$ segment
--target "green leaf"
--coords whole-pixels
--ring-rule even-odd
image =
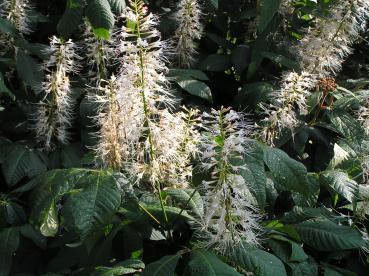
[[[88,5],[86,11],[86,15],[90,22],[93,28],[94,33],[100,38],[105,39],[109,39],[110,35],[110,31],[114,25],[114,16],[111,10],[108,0],[89,0]]]
[[[259,103],[260,103],[267,100],[270,94],[274,91],[274,87],[270,84],[265,82],[257,82],[253,83],[245,84],[242,89],[236,97],[236,101],[241,107],[245,107],[249,106],[253,107],[257,107]]]
[[[202,216],[204,212],[204,208],[202,199],[200,195],[196,190],[190,189],[169,189],[165,190],[166,195],[167,194],[176,201],[181,204],[181,207],[190,210],[199,216]]]
[[[36,245],[42,249],[46,250],[46,238],[30,224],[25,224],[19,227],[19,229],[21,235],[27,238],[32,240],[34,243]]]
[[[262,51],[264,52],[261,52],[261,56],[266,58],[272,61],[278,65],[283,66],[289,69],[298,71],[299,69],[299,64],[296,62],[282,55],[275,53],[266,51]]]
[[[283,236],[279,235],[274,235],[274,233],[271,237],[270,242],[275,242],[274,246],[275,245],[283,249],[287,247],[287,254],[286,254],[282,257],[278,255],[283,261],[288,262],[303,262],[307,260],[308,258],[307,254],[304,251],[301,245]]]
[[[8,275],[12,266],[12,261],[13,255],[18,248],[19,244],[19,231],[14,228],[5,228],[0,231],[0,275]]]
[[[360,248],[366,244],[358,231],[354,229],[347,226],[338,225],[329,220],[312,220],[293,225],[299,234],[303,242],[317,250],[322,251],[333,251],[355,249]]]
[[[302,194],[309,194],[310,190],[309,183],[307,177],[307,171],[306,167],[302,164],[289,157],[286,153],[281,150],[274,148],[267,147],[264,151],[264,160],[272,175],[277,182],[288,190],[294,191],[298,192]]]
[[[8,88],[5,83],[5,82],[2,72],[0,72],[0,93],[4,93],[9,96],[12,100],[15,100],[15,96],[14,95]]]
[[[280,259],[273,255],[267,252],[260,249],[250,247],[246,245],[239,245],[235,246],[229,256],[230,259],[238,266],[242,267],[246,271],[254,273],[255,276],[286,276],[287,274],[284,266]]]
[[[201,250],[197,250],[191,253],[191,259],[185,269],[185,275],[198,276],[196,275],[209,276],[219,276],[224,275],[231,276],[242,275],[233,268],[227,264],[223,262],[215,255],[208,251]]]
[[[199,70],[191,69],[170,69],[167,75],[168,78],[173,78],[174,80],[179,79],[195,79],[203,81],[208,81],[209,79],[205,73]]]
[[[345,137],[348,138],[356,138],[362,136],[363,132],[363,131],[360,124],[358,120],[354,118],[349,114],[345,111],[337,110],[339,111],[334,111],[328,112],[328,116],[331,122],[333,128],[335,129]]]
[[[62,213],[62,225],[70,231],[78,235],[82,242],[90,234],[102,228],[105,224],[109,222],[112,216],[117,210],[120,204],[120,194],[114,177],[108,171],[102,171],[83,169],[67,169],[65,170],[53,170],[39,176],[37,180],[40,184],[32,191],[31,198],[32,207],[30,217],[32,223],[36,225],[45,236],[54,236],[58,229],[59,224],[58,219],[58,214],[56,205],[63,199],[64,204],[58,207]]]
[[[109,3],[111,7],[112,11],[113,11],[119,14],[119,15],[123,12],[126,7],[126,3],[125,0],[108,0]]]
[[[16,68],[19,76],[25,84],[26,84],[32,88],[35,93],[38,93],[40,90],[40,88],[44,78],[44,75],[40,65],[36,60],[21,50],[19,50],[18,52],[17,50],[16,64]]]
[[[90,171],[84,175],[78,183],[75,183],[73,190],[70,190],[66,198],[62,210],[62,217],[64,220],[64,225],[68,230],[72,230],[77,233],[81,240],[83,240],[95,230],[99,229],[107,223],[109,222],[115,212],[119,208],[121,200],[119,191],[114,177],[110,173],[101,171]]]
[[[237,47],[232,50],[232,62],[235,67],[236,71],[240,74],[246,69],[250,60],[251,52],[250,46],[248,45],[238,45]]]
[[[321,176],[321,180],[323,184],[324,184],[332,190],[348,200],[351,204],[357,200],[359,192],[359,186],[357,182],[349,178],[349,176],[345,172],[334,170],[336,171],[328,171],[324,172]]]
[[[214,72],[222,72],[230,68],[232,64],[231,59],[231,55],[224,55],[212,54],[207,57],[200,65],[200,69],[202,70]]]
[[[97,267],[93,273],[92,272],[92,276],[117,276],[135,273],[140,271],[145,268],[145,264],[142,261],[134,259],[130,259],[122,262],[120,262],[116,264],[112,267]]]
[[[46,171],[46,167],[38,152],[23,145],[17,144],[9,144],[2,147],[2,150],[6,151],[6,157],[3,163],[2,167],[2,171],[7,182],[9,186],[13,186],[16,184],[26,176],[30,178],[45,171]]]
[[[258,206],[262,209],[265,207],[266,203],[267,194],[266,190],[267,186],[267,179],[264,166],[263,157],[263,149],[256,143],[250,147],[250,151],[246,154],[244,156],[243,164],[242,168],[239,173],[244,179],[247,184],[250,188],[250,191],[256,199],[258,203]]]
[[[70,37],[78,28],[78,27],[82,22],[83,13],[85,4],[84,5],[84,1],[80,0],[67,0],[66,8],[64,13],[58,23],[57,28],[58,33],[64,38],[66,39]]]
[[[16,37],[18,36],[18,32],[16,28],[7,20],[3,18],[0,18],[0,32],[4,34],[9,35],[12,37]]]
[[[263,0],[259,1],[259,11],[260,15],[258,23],[258,33],[262,33],[264,31],[271,21],[276,13],[278,12],[281,1],[282,0],[272,0],[274,1],[266,0]]]
[[[219,0],[209,0],[210,4],[216,9],[218,9],[219,4],[218,1]]]
[[[190,94],[201,98],[206,100],[210,102],[212,102],[212,98],[211,89],[204,83],[200,81],[192,79],[189,79],[177,78],[176,82],[177,82],[179,86]]]
[[[175,275],[175,270],[178,262],[181,257],[180,253],[175,255],[171,255],[162,257],[161,259],[148,265],[147,266],[141,275],[144,276],[160,276],[164,275],[168,276]]]

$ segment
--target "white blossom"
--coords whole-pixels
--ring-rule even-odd
[[[76,71],[75,59],[79,57],[75,53],[75,44],[70,40],[64,43],[58,38],[54,36],[50,42],[50,49],[48,50],[49,58],[44,64],[44,69],[47,74],[41,88],[45,95],[43,100],[38,103],[36,112],[34,129],[36,133],[37,140],[43,144],[46,150],[52,149],[56,140],[65,145],[71,137],[68,130],[72,124],[74,104],[70,94],[70,82],[68,74]]]
[[[315,26],[308,29],[306,34],[294,50],[297,50],[301,66],[306,71],[313,74],[317,74],[321,76],[325,76],[332,73],[335,74],[341,70],[342,64],[346,57],[352,52],[351,45],[358,39],[360,32],[366,30],[366,19],[369,15],[369,2],[365,0],[354,0],[352,1],[339,1],[330,7],[329,15],[324,17],[316,17]]]
[[[175,19],[177,22],[177,27],[174,38],[176,61],[179,67],[190,67],[194,60],[194,58],[197,52],[196,47],[196,40],[201,39],[202,33],[202,25],[200,21],[201,13],[200,5],[198,0],[180,0],[177,5],[177,11],[175,14]]]
[[[203,246],[212,248],[222,253],[232,249],[235,244],[241,244],[246,242],[250,245],[258,245],[258,233],[260,229],[258,222],[259,215],[256,207],[252,204],[250,188],[241,175],[240,172],[247,169],[241,162],[249,149],[247,141],[247,137],[251,129],[245,121],[243,114],[227,109],[222,109],[218,111],[212,110],[210,114],[204,112],[203,117],[204,127],[207,131],[202,135],[201,144],[201,152],[202,150],[201,162],[203,169],[212,171],[212,179],[209,181],[203,181],[200,187],[200,192],[202,193],[205,206],[205,212],[201,219],[200,233],[204,236]]]

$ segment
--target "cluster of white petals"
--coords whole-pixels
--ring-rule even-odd
[[[281,89],[273,92],[272,96],[273,102],[268,106],[262,106],[263,111],[267,116],[263,119],[264,125],[261,135],[264,141],[265,141],[269,144],[273,144],[274,139],[278,137],[279,133],[284,129],[287,128],[292,130],[300,123],[296,117],[296,109],[301,114],[307,114],[307,108],[306,99],[310,92],[316,85],[316,76],[305,72],[300,73],[292,72],[286,72],[282,78]]]
[[[205,204],[205,211],[201,221],[201,227],[200,231],[204,238],[203,246],[212,248],[221,253],[231,250],[235,244],[247,243],[250,245],[258,245],[258,232],[260,228],[258,221],[259,216],[257,208],[251,202],[251,194],[248,185],[239,172],[246,169],[242,163],[248,149],[248,136],[251,128],[246,123],[243,114],[224,108],[218,111],[212,110],[210,114],[206,113],[203,114],[203,123],[206,131],[202,134],[201,146],[202,154],[201,159],[203,168],[212,172],[212,179],[209,181],[203,181],[200,188]]]
[[[71,92],[69,74],[75,72],[77,68],[75,62],[78,57],[75,52],[76,48],[75,44],[70,40],[63,42],[58,37],[53,36],[50,42],[50,47],[48,52],[49,58],[43,65],[46,73],[46,81],[42,84],[42,90],[45,94],[43,100],[38,103],[37,111],[35,115],[35,124],[34,129],[36,133],[38,141],[42,143],[46,150],[50,150],[54,145],[55,140],[63,144],[67,143],[70,135],[68,129],[72,125],[74,103],[70,96]]]
[[[369,2],[365,0],[354,0],[352,1],[337,1],[337,3],[331,6],[330,11],[328,16],[316,18],[315,26],[307,30],[307,34],[303,38],[294,50],[297,50],[301,65],[307,72],[321,76],[335,74],[341,70],[342,64],[347,56],[352,52],[351,46],[358,38],[361,31],[366,31],[366,20],[369,15]]]
[[[27,34],[31,33],[30,20],[29,13],[32,7],[31,3],[27,0],[4,0],[0,5],[0,16],[6,19],[22,34]]]
[[[97,156],[101,158],[106,166],[119,170],[123,168],[140,183],[144,184],[149,183],[155,189],[158,182],[163,186],[186,186],[193,172],[190,164],[191,156],[197,149],[195,145],[199,135],[193,126],[195,114],[193,111],[181,111],[175,113],[171,111],[175,103],[169,88],[169,83],[165,76],[168,69],[166,65],[166,45],[161,39],[156,27],[158,23],[157,17],[148,12],[142,1],[136,0],[130,2],[122,16],[127,22],[115,35],[115,54],[116,62],[119,66],[119,71],[114,83],[114,93],[108,92],[99,93],[94,100],[103,104],[98,119],[101,129],[99,133],[100,139],[97,149]],[[106,87],[103,81],[102,86]]]
[[[31,11],[32,7],[28,0],[5,0],[0,2],[0,17],[1,17],[9,21],[14,28],[18,31],[20,35],[32,33],[31,32],[29,12]],[[14,41],[10,35],[4,33],[0,33],[0,52],[5,53],[14,47]]]
[[[317,84],[319,78],[324,78],[339,72],[345,59],[352,51],[350,46],[359,38],[359,33],[366,29],[366,20],[369,15],[369,1],[363,0],[355,0],[351,1],[337,1],[330,9],[329,15],[315,18],[314,26],[308,29],[298,45],[293,47],[293,51],[297,53],[300,66],[303,72],[299,74],[295,73],[285,73],[281,81],[282,85],[282,89],[272,94],[272,104],[262,107],[265,114],[264,124],[261,130],[261,137],[268,143],[272,145],[274,140],[279,136],[282,129],[289,128],[293,130],[300,122],[297,118],[297,114],[303,115],[306,114],[306,99]],[[284,1],[282,6],[287,7],[292,1]],[[295,79],[291,83],[291,78]]]
[[[198,0],[180,0],[177,5],[177,11],[175,14],[175,18],[177,22],[177,27],[174,38],[176,62],[179,67],[190,67],[194,60],[194,58],[197,52],[196,45],[195,41],[201,39],[202,31],[202,26],[200,21],[201,13],[200,5]]]

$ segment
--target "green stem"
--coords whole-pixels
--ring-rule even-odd
[[[143,105],[145,118],[147,124],[148,130],[148,137],[150,148],[150,162],[152,162],[155,158],[153,142],[152,134],[150,126],[150,114],[148,108],[145,92],[145,76],[144,55],[144,51],[140,45],[139,47],[139,54],[141,74],[140,79],[141,89],[140,93],[142,98]],[[136,25],[137,23],[137,39],[141,39],[140,13],[138,0],[135,0],[134,5],[135,13],[137,20]],[[157,189],[159,194],[159,198],[162,211],[166,221],[168,224],[168,218],[165,210],[164,203],[161,192],[161,187],[159,182],[153,184],[157,184]]]

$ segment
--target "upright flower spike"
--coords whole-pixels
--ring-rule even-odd
[[[97,81],[97,82],[101,79],[107,79],[107,70],[106,66],[108,62],[109,58],[112,54],[112,48],[109,41],[106,41],[102,39],[97,37],[93,32],[91,25],[86,18],[83,27],[84,31],[83,36],[85,55],[87,59],[87,64],[89,68],[88,76],[92,78],[92,80]]]
[[[117,55],[120,66],[120,73],[118,77],[121,92],[117,96],[117,100],[120,104],[120,119],[122,123],[122,137],[124,137],[124,148],[128,149],[127,155],[123,155],[124,163],[130,166],[129,172],[143,182],[149,182],[155,189],[160,190],[160,186],[187,185],[184,180],[188,174],[189,156],[183,155],[182,149],[186,123],[181,116],[174,115],[170,110],[174,103],[169,87],[169,83],[165,76],[168,69],[165,64],[166,60],[165,55],[167,46],[160,38],[160,33],[156,30],[157,18],[148,12],[142,1],[133,0],[126,9],[124,16],[126,23],[116,35],[118,39]]]
[[[0,5],[0,16],[6,19],[22,34],[27,34],[31,33],[30,21],[29,14],[28,14],[32,8],[32,6],[28,0],[4,0]]]
[[[64,42],[54,36],[50,43],[49,58],[44,64],[45,71],[48,72],[46,79],[42,86],[45,96],[43,100],[39,103],[35,118],[36,123],[34,127],[38,141],[42,143],[47,151],[53,148],[55,140],[65,145],[68,141],[70,136],[68,130],[72,123],[73,115],[73,102],[70,95],[70,82],[68,74],[76,71],[75,59],[77,58],[75,51],[75,45],[71,40]]]
[[[200,21],[201,13],[200,5],[198,0],[180,0],[177,7],[178,9],[175,15],[175,18],[177,22],[177,29],[174,36],[175,52],[178,67],[190,67],[194,60],[194,58],[197,52],[196,47],[195,41],[201,39],[202,31],[202,26]]]
[[[19,33],[21,35],[26,35],[32,32],[31,31],[29,13],[32,9],[32,5],[29,2],[29,0],[5,0],[0,2],[0,16],[5,19],[9,21]],[[0,52],[5,53],[14,48],[14,39],[9,36],[8,34],[0,33]]]
[[[212,171],[212,181],[203,181],[200,188],[202,192],[205,205],[205,210],[201,224],[201,234],[205,236],[204,246],[213,248],[221,253],[231,250],[234,245],[238,244],[247,243],[251,245],[258,245],[258,231],[260,227],[257,221],[259,217],[257,209],[250,202],[250,189],[240,173],[245,168],[241,165],[245,154],[247,154],[247,137],[250,131],[250,127],[245,122],[243,115],[234,111],[226,109],[222,109],[218,111],[214,110],[209,114],[204,113],[203,117],[204,127],[207,131],[202,135],[201,148],[203,153],[201,159],[203,168]]]
[[[120,104],[117,99],[118,93],[120,93],[120,89],[119,84],[114,76],[112,76],[109,81],[101,80],[98,88],[99,93],[90,95],[91,100],[99,105],[100,109],[96,118],[96,122],[100,129],[97,134],[98,142],[95,148],[96,156],[98,160],[96,160],[97,164],[100,166],[118,171],[122,168],[123,156],[127,151],[123,146],[122,128],[122,124],[120,108]]]

